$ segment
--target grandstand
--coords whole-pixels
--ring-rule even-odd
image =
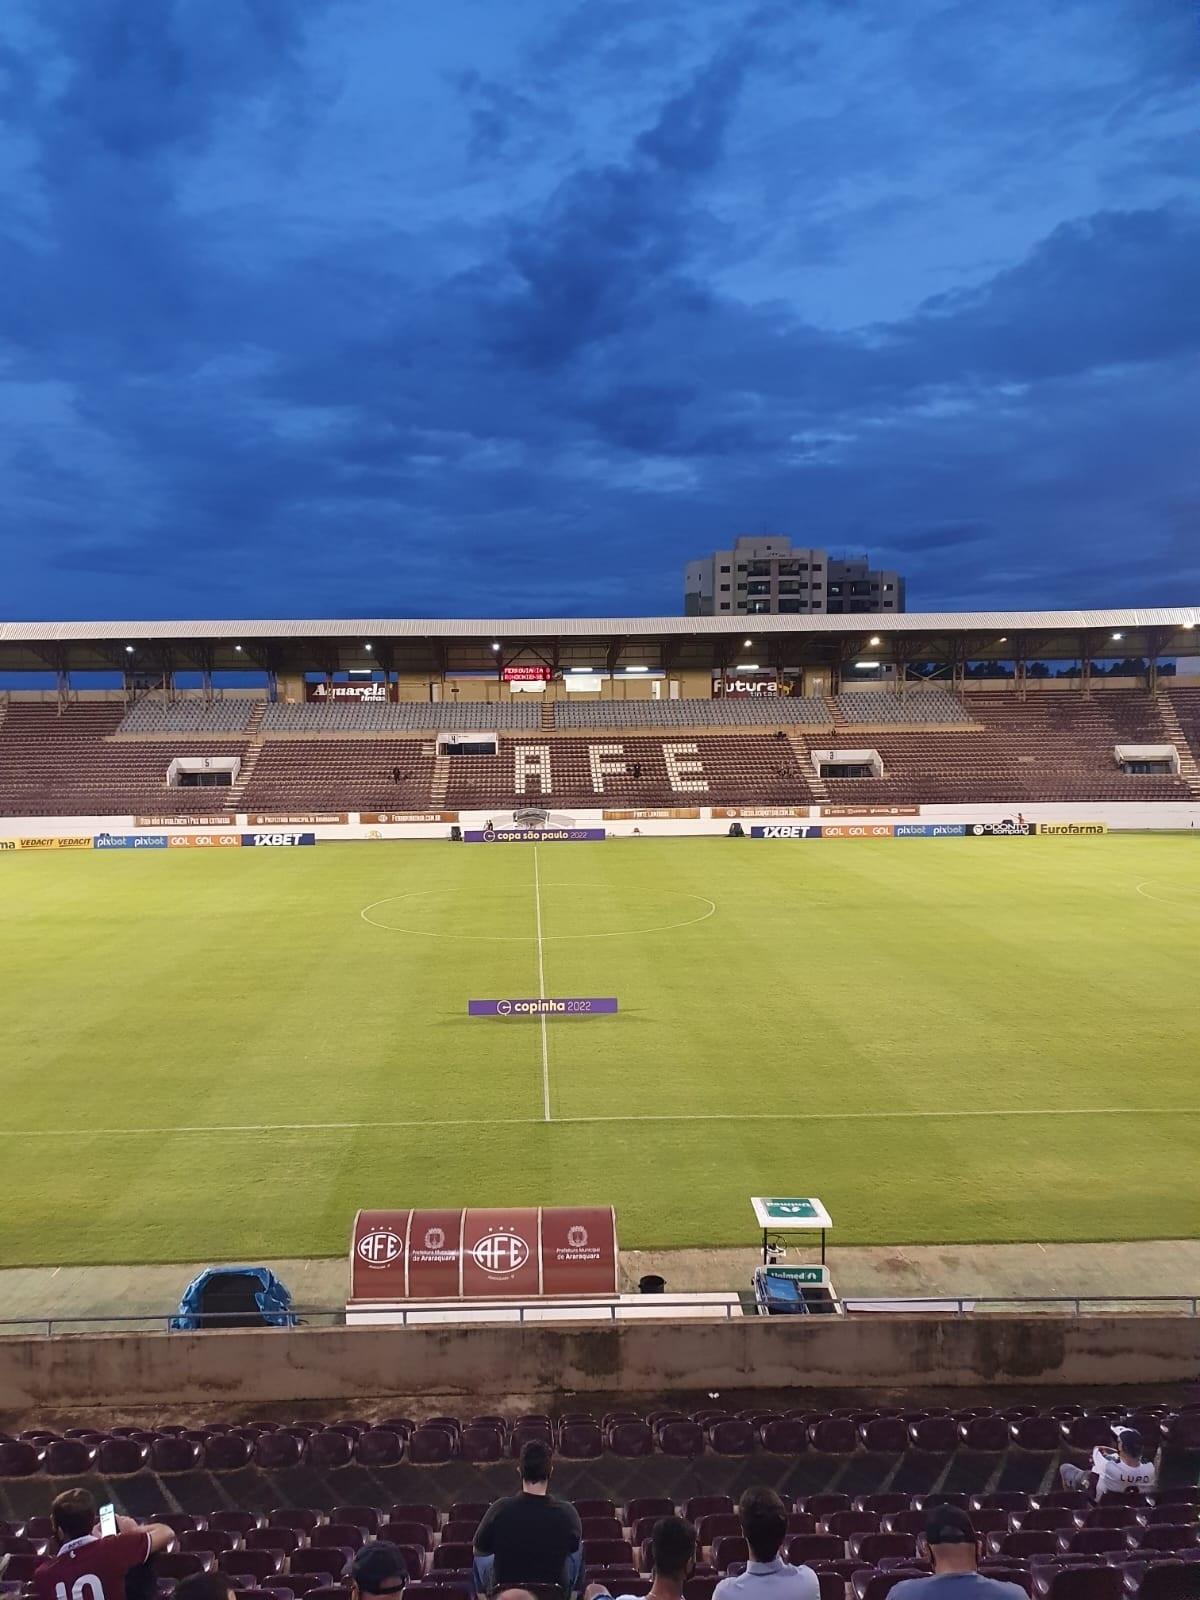
[[[928,805],[1188,802],[1200,797],[1200,687],[1160,672],[1160,663],[1191,648],[1193,615],[1166,612],[875,618],[870,635],[854,618],[759,617],[749,640],[734,619],[632,619],[618,623],[449,623],[0,625],[0,669],[11,683],[55,660],[57,691],[9,689],[0,726],[0,815],[229,814],[247,810],[507,809],[537,800],[579,809],[609,802],[657,806],[689,801],[712,805]],[[89,675],[126,655],[124,689],[89,690]],[[229,775],[198,787],[189,765],[220,757]],[[225,688],[223,674],[255,666],[264,687]],[[1106,656],[1141,662],[1135,678],[1102,675]],[[864,776],[836,776],[847,748]],[[199,668],[201,688],[181,687],[180,672]],[[769,661],[742,669],[748,651]]]

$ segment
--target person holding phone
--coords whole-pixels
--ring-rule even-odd
[[[108,1505],[101,1515],[94,1496],[84,1488],[66,1490],[53,1501],[51,1509],[54,1554],[35,1570],[32,1581],[37,1600],[125,1600],[125,1579],[130,1570],[144,1564],[152,1555],[169,1547],[174,1539],[173,1529],[164,1524],[141,1524],[130,1518],[116,1516]],[[114,1531],[106,1536],[106,1526]]]

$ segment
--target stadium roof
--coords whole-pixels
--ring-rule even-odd
[[[507,660],[525,648],[565,657],[653,654],[657,646],[664,660],[717,663],[741,648],[735,636],[751,636],[771,660],[785,664],[836,661],[858,651],[871,636],[879,635],[881,658],[940,659],[969,651],[972,658],[1040,655],[1048,659],[1069,659],[1084,654],[1115,657],[1199,653],[1200,606],[1144,609],[816,615],[761,615],[588,618],[200,620],[196,621],[0,622],[0,671],[109,670],[135,656],[147,663],[170,661],[181,669],[197,664],[223,671],[263,663],[281,671],[326,670],[389,664],[405,667],[460,665],[499,644]]]

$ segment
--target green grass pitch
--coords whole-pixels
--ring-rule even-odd
[[[818,1194],[834,1214],[836,1243],[1184,1237],[1200,1228],[1200,1003],[1200,838],[1130,835],[1088,839],[777,842],[653,838],[537,847],[546,993],[620,996],[618,1017],[549,1021],[545,1073],[538,1021],[467,1019],[467,999],[539,993],[534,848],[423,843],[322,844],[312,850],[25,854],[0,858],[1,1264],[225,1260],[342,1253],[358,1206],[614,1202],[623,1244],[633,1247],[752,1243],[751,1193]]]

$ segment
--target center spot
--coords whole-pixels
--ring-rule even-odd
[[[537,942],[534,894],[527,888],[491,890],[483,893],[472,887],[415,891],[383,898],[361,909],[361,919],[383,930],[421,937],[486,942]],[[683,928],[711,917],[717,908],[707,897],[672,889],[625,892],[606,884],[541,884],[542,943],[568,940],[628,937]]]

